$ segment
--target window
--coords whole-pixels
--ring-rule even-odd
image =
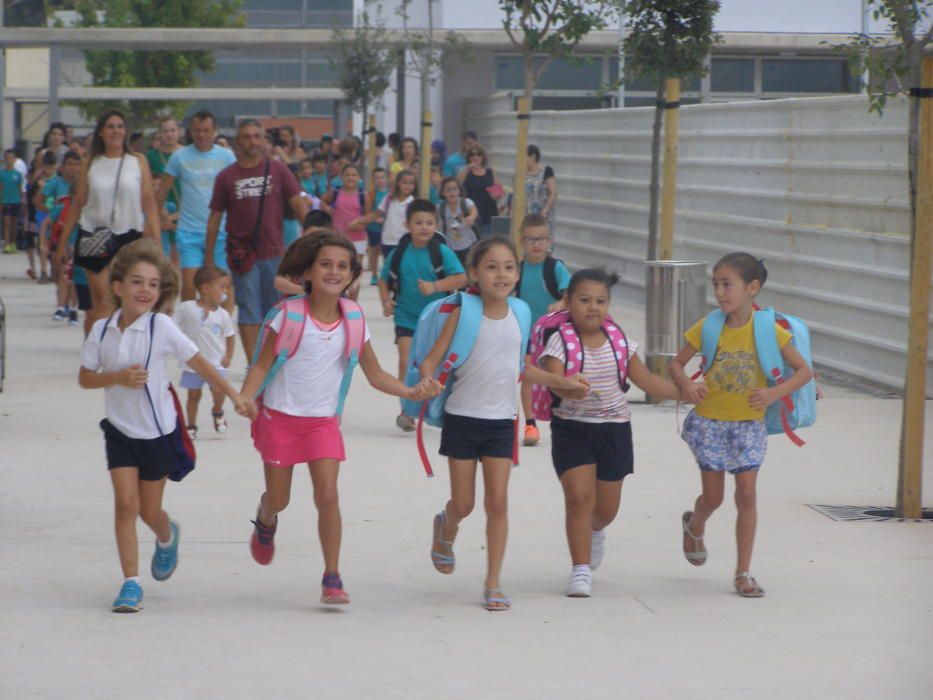
[[[769,93],[837,93],[857,92],[857,80],[852,76],[847,60],[825,59],[762,59],[762,92]]]
[[[713,58],[711,62],[711,92],[742,93],[753,93],[755,89],[755,60],[751,58]]]
[[[537,83],[536,89],[541,90],[597,91],[602,85],[602,56],[593,56],[588,58],[574,59],[555,59],[548,67]],[[497,56],[496,61],[496,90],[519,90],[524,88],[524,69],[523,58],[519,56]],[[539,66],[544,59],[536,59]]]

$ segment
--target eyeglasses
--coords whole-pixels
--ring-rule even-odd
[[[549,241],[549,237],[523,237],[522,240],[532,245],[540,244]]]

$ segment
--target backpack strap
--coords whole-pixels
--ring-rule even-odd
[[[709,371],[715,359],[720,335],[725,324],[726,316],[720,309],[715,309],[704,319],[701,331],[701,363],[699,371],[690,378],[694,380]]]
[[[388,277],[389,275],[388,283],[393,299],[397,299],[400,292],[400,271],[402,259],[406,251],[411,244],[411,233],[406,233],[400,239],[395,249],[392,254],[392,260],[389,268]]]
[[[260,396],[287,360],[294,355],[297,350],[302,338],[308,314],[308,301],[305,295],[290,297],[278,303],[267,313],[262,325],[260,334],[253,355],[253,364],[257,363],[263,346],[270,330],[272,321],[279,312],[283,313],[282,324],[276,336],[274,349],[275,359],[263,382],[257,391],[256,396]]]
[[[753,317],[755,346],[759,363],[769,385],[775,385],[783,383],[786,379],[783,372],[784,363],[777,337],[775,325],[784,321],[779,316],[772,306],[764,309],[756,310]],[[791,427],[789,418],[795,408],[794,402],[791,395],[787,395],[781,399],[780,415],[783,429],[788,438],[798,446],[805,444],[796,434]]]
[[[627,337],[621,327],[612,318],[607,316],[602,328],[609,341],[615,356],[617,362],[620,386],[623,392],[627,392],[629,387],[627,380],[629,372],[629,349]]]
[[[365,322],[362,308],[355,302],[348,298],[341,297],[338,302],[345,326],[345,356],[347,360],[341,383],[336,413],[338,417],[342,415],[346,397],[350,388],[353,372],[358,363],[363,350],[365,339]]]
[[[556,274],[556,269],[558,260],[549,255],[544,260],[542,273],[545,286],[550,296],[556,301],[560,299],[562,295],[559,289]]]
[[[435,233],[428,244],[428,249],[433,270],[438,280],[446,278],[446,273],[444,268],[443,253],[441,247],[446,241],[441,233]]]
[[[509,297],[508,302],[511,310],[514,314],[519,324],[521,337],[520,356],[520,369],[519,384],[523,379],[525,364],[525,360],[529,347],[532,325],[531,310],[527,303],[514,297]],[[519,466],[519,418],[517,413],[514,419],[512,463]]]

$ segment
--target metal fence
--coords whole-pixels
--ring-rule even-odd
[[[882,118],[869,112],[864,96],[847,96],[687,106],[681,109],[674,257],[711,261],[732,250],[745,250],[765,259],[770,278],[761,295],[762,302],[803,317],[812,328],[815,360],[820,364],[894,388],[902,388],[905,368],[909,261],[909,208],[906,160],[907,101],[891,100]],[[622,275],[622,292],[629,301],[643,304],[652,108],[533,113],[530,140],[542,149],[542,162],[556,169],[558,184],[556,251],[570,266],[609,265]],[[515,121],[510,95],[499,95],[467,105],[464,123],[478,132],[502,181],[509,182],[514,174]],[[928,371],[928,393],[933,394],[933,371]]]

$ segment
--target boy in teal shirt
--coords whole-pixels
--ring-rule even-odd
[[[17,156],[15,150],[9,149],[4,152],[4,169],[0,171],[0,200],[2,207],[4,245],[3,252],[7,254],[16,253],[16,228],[19,210],[22,199],[23,176],[15,167]]]
[[[547,219],[539,214],[528,214],[523,221],[521,228],[521,239],[523,250],[523,259],[520,269],[520,278],[516,288],[516,294],[530,306],[533,323],[548,313],[564,309],[564,293],[570,282],[571,274],[563,262],[549,255],[551,240]],[[540,433],[531,412],[531,384],[523,380],[521,395],[526,420],[523,442],[524,446],[533,446],[540,443]]]
[[[408,232],[385,260],[379,281],[379,291],[385,317],[394,316],[396,341],[399,357],[399,379],[404,380],[412,338],[420,315],[427,305],[466,285],[467,279],[464,268],[456,254],[446,245],[435,240],[436,226],[436,208],[429,200],[415,199],[408,206],[406,212],[406,227]],[[395,424],[404,431],[414,430],[414,419],[400,413]],[[436,264],[431,255],[438,257],[443,274],[441,279],[435,271]],[[393,264],[396,256],[400,256],[398,264]]]

